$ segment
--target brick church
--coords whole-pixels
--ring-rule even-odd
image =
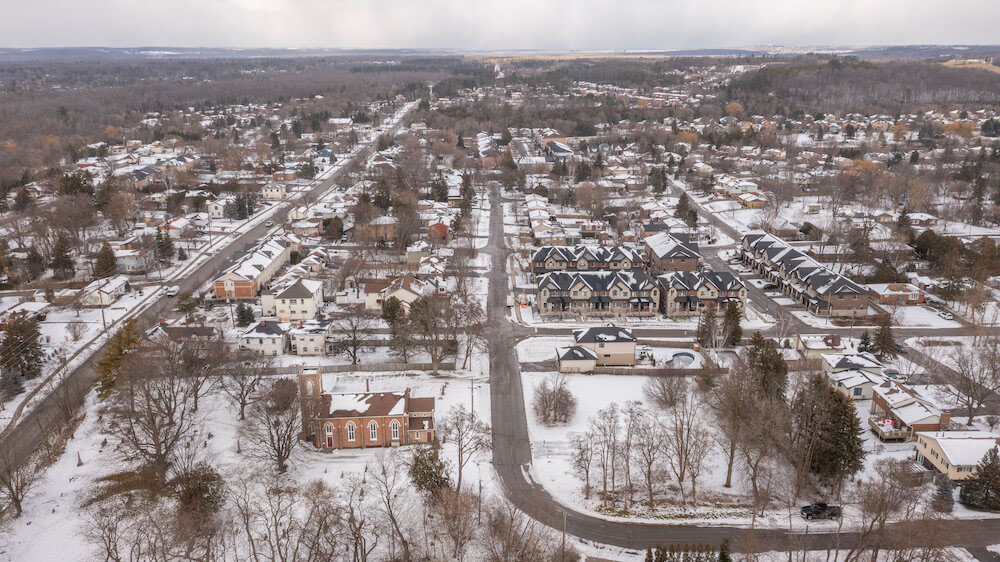
[[[298,438],[311,442],[320,449],[384,447],[428,443],[434,440],[434,415],[435,401],[434,397],[411,397],[409,388],[402,392],[325,393],[323,389],[323,378],[321,368],[305,367],[300,370],[298,379],[302,424],[302,430]]]

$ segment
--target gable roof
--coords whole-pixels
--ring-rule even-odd
[[[644,239],[643,242],[652,254],[661,259],[668,258],[700,258],[698,244],[691,242],[688,236],[681,234],[672,234],[668,232],[659,232]]]
[[[633,342],[637,341],[631,329],[611,326],[600,326],[596,327],[591,327],[574,330],[574,338],[577,343],[608,343]]]

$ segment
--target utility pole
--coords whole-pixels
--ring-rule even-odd
[[[566,543],[566,511],[562,509],[563,513],[563,529],[562,533],[561,556],[561,561],[565,562],[565,557],[566,553],[565,549]]]

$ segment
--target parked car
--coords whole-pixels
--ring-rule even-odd
[[[938,312],[938,316],[946,320],[953,320],[954,318],[953,314],[945,310],[942,310]]]
[[[768,291],[776,291],[780,289],[777,285],[770,283],[763,285],[763,290]]]
[[[841,516],[841,506],[832,506],[825,503],[817,503],[801,507],[801,513],[804,518],[808,520],[819,519],[835,519]]]
[[[265,224],[266,227],[273,227],[275,223],[274,220],[268,220]]]
[[[168,288],[167,288],[166,292],[166,296],[170,298],[177,297],[177,296],[180,292],[180,287],[176,285]]]
[[[905,345],[897,343],[898,344],[895,344],[896,353],[904,355],[908,353],[908,349]]]

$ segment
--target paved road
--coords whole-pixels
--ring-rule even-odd
[[[82,403],[85,396],[93,387],[96,375],[92,368],[96,360],[103,355],[105,346],[101,345],[92,352],[90,357],[67,375],[36,405],[23,416],[15,426],[6,428],[0,439],[0,450],[6,458],[15,459],[15,463],[24,462],[36,449],[46,434],[60,427]],[[262,222],[239,235],[206,261],[196,267],[185,277],[172,283],[180,286],[182,292],[193,292],[212,278],[229,263],[259,241],[271,229]],[[150,327],[161,317],[173,308],[176,300],[161,297],[136,317],[137,324],[144,329]],[[349,167],[345,165],[310,190],[309,196],[317,198],[333,188],[335,184],[346,172]],[[278,204],[268,211],[277,220],[282,219],[289,209],[302,203],[302,198]],[[374,149],[372,142],[353,157],[362,161],[371,155]],[[393,135],[402,125],[402,118],[388,133]]]
[[[557,530],[564,528],[569,534],[591,542],[641,550],[651,546],[677,544],[708,544],[716,546],[727,540],[737,549],[752,542],[773,550],[822,549],[832,545],[848,549],[857,538],[851,533],[838,534],[831,531],[806,534],[775,529],[759,530],[722,526],[684,525],[663,525],[606,520],[576,511],[559,503],[541,486],[532,481],[527,471],[532,459],[519,365],[514,347],[515,333],[535,335],[535,331],[520,326],[516,327],[507,319],[506,297],[508,293],[506,258],[508,251],[505,247],[499,189],[495,187],[491,193],[492,208],[489,245],[483,250],[493,257],[487,310],[492,336],[489,342],[492,426],[494,443],[493,461],[508,498],[529,516]],[[981,520],[957,520],[949,525],[949,537],[952,545],[975,548],[1000,541],[1000,519]],[[644,335],[680,335],[677,330],[635,330]],[[537,330],[538,334],[569,333],[564,329]],[[883,541],[892,543],[891,531]],[[829,525],[821,524],[814,527],[830,529]]]

